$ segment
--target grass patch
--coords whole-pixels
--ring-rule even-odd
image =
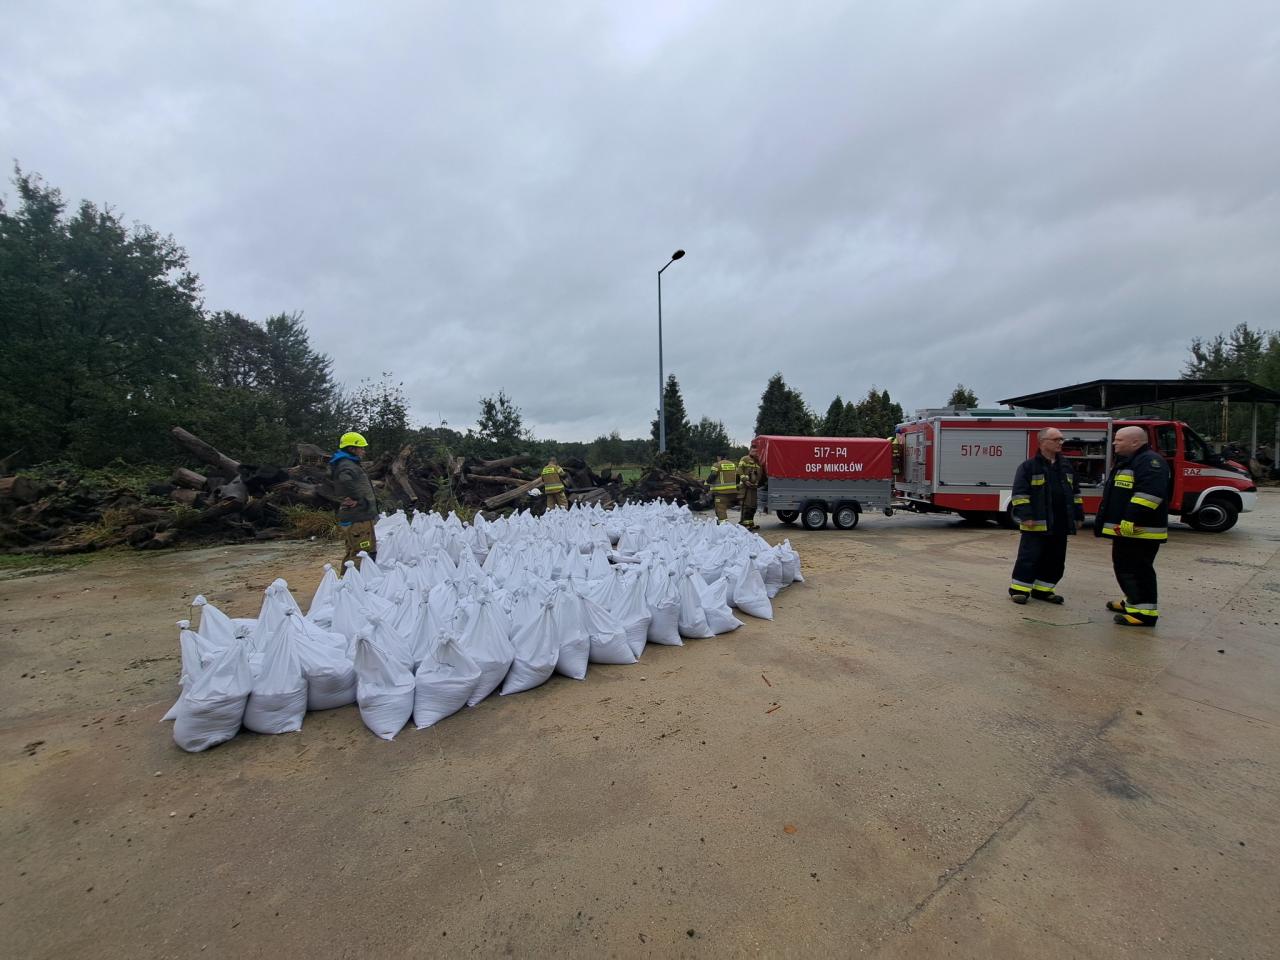
[[[0,580],[16,579],[24,577],[64,571],[86,565],[91,559],[89,554],[50,556],[27,554],[18,555],[0,554]]]
[[[335,514],[329,511],[321,510],[298,504],[286,507],[283,511],[288,529],[297,536],[305,538],[315,537],[329,539],[337,539],[339,531]]]

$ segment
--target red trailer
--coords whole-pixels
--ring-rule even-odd
[[[880,509],[890,516],[892,512],[894,465],[893,443],[889,440],[870,438],[830,438],[768,435],[756,437],[752,445],[764,469],[766,480],[760,492],[759,509],[763,512],[774,512],[782,522],[790,523],[799,518],[806,529],[819,529],[825,526],[829,515],[837,529],[856,528],[861,512]]]

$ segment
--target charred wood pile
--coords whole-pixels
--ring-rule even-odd
[[[125,544],[141,549],[156,549],[182,543],[235,542],[275,539],[295,534],[289,508],[299,506],[329,513],[338,505],[328,472],[329,453],[310,444],[297,443],[292,466],[250,464],[239,461],[182,428],[173,427],[171,438],[188,456],[190,465],[176,468],[164,482],[152,484],[146,490],[93,488],[71,472],[44,481],[23,475],[0,476],[0,552],[54,554],[83,552]],[[426,456],[408,445],[397,451],[387,451],[365,463],[382,509],[445,510],[463,508],[493,517],[516,510],[544,511],[540,462],[523,455],[487,460],[438,454]],[[564,461],[569,502],[610,508],[625,499],[644,501],[662,499],[699,506],[708,502],[705,484],[689,476],[653,471],[625,486],[619,473],[596,474],[581,458]]]

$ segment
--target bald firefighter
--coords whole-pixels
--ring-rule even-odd
[[[714,507],[718,524],[728,521],[728,509],[733,505],[738,491],[737,472],[737,464],[727,452],[722,454],[719,460],[713,464],[708,479],[713,497]]]
[[[1113,446],[1117,459],[1104,488],[1103,497],[1095,522],[1095,535],[1112,538],[1113,571],[1124,596],[1119,600],[1106,602],[1107,609],[1113,611],[1115,623],[1123,626],[1154,627],[1159,616],[1154,560],[1161,544],[1168,540],[1167,532],[1171,478],[1167,462],[1148,445],[1146,429],[1126,425],[1115,432]]]
[[[346,551],[343,560],[342,571],[347,560],[359,563],[358,554],[363,550],[373,559],[376,555],[374,523],[378,515],[376,497],[372,484],[362,465],[362,460],[369,446],[361,433],[349,432],[340,437],[339,447],[329,462],[330,477],[339,501],[337,520],[343,536]]]

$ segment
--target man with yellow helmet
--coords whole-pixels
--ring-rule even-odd
[[[364,551],[373,559],[376,555],[376,541],[374,531],[374,523],[378,515],[376,497],[371,481],[360,463],[369,445],[361,433],[347,432],[340,439],[339,448],[329,462],[330,475],[338,500],[337,519],[344,538],[346,551],[343,561],[343,571],[347,560],[358,562],[358,553]]]

